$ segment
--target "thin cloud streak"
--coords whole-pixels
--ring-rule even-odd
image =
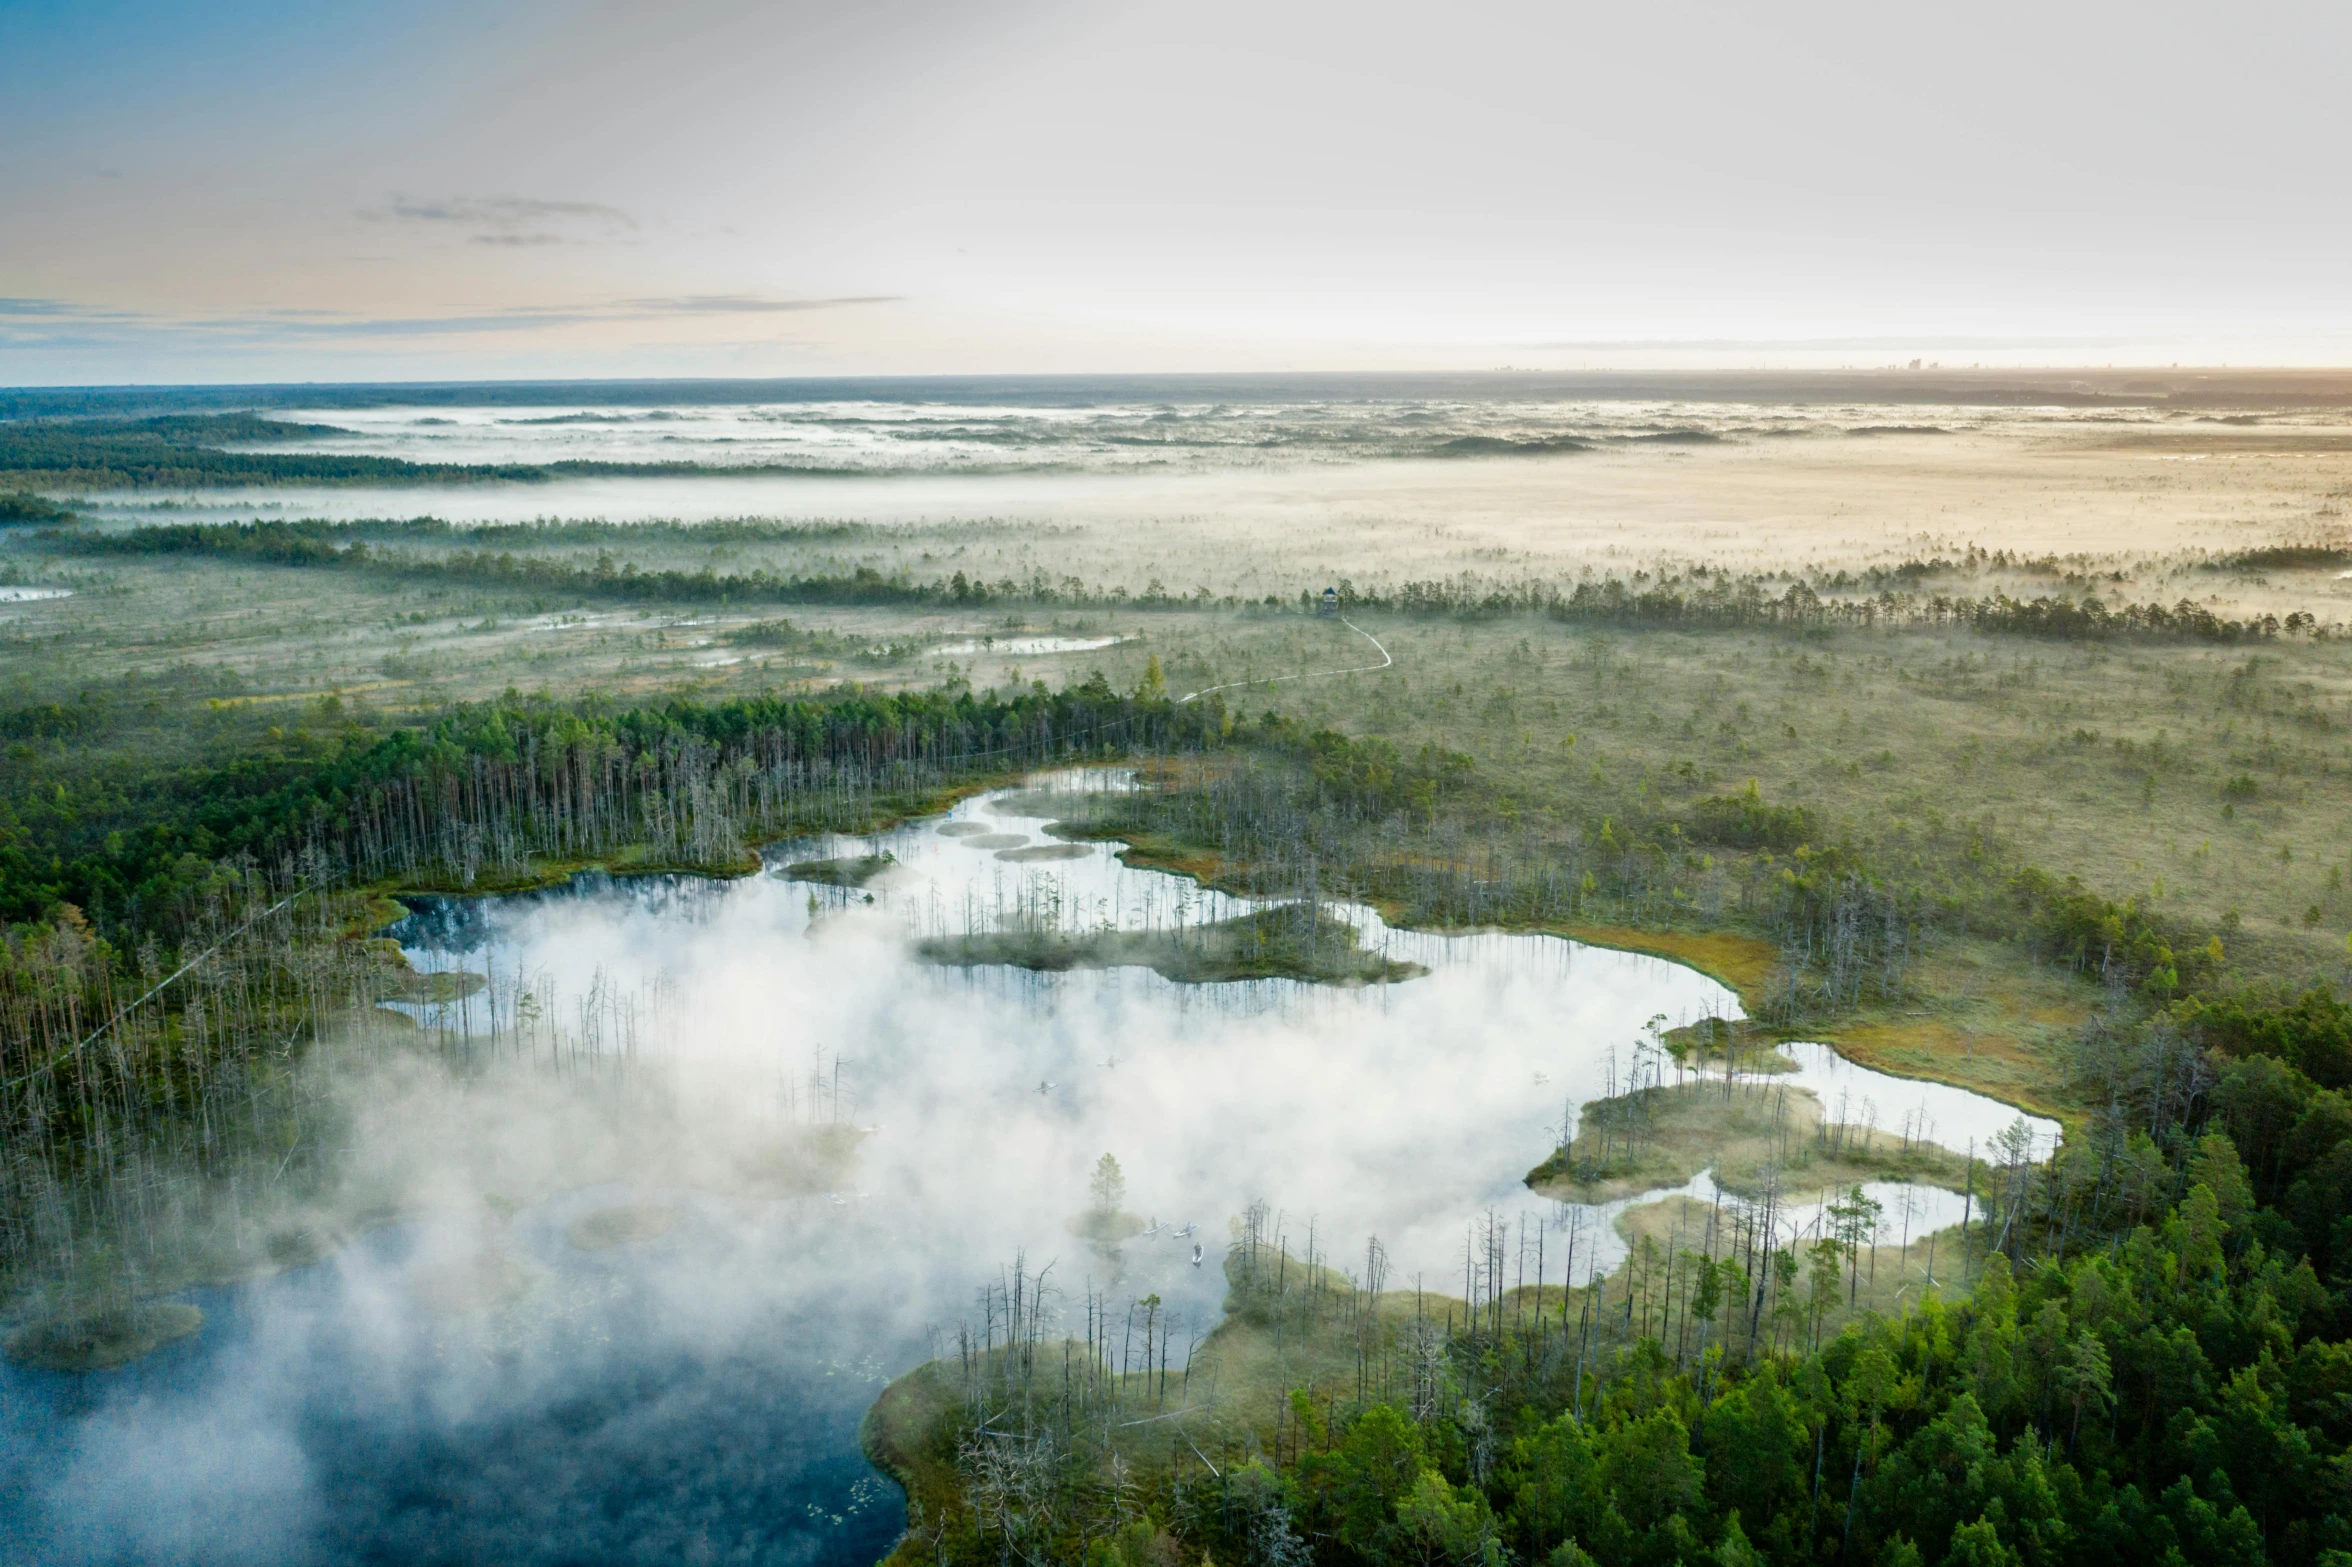
[[[28,320],[125,321],[152,319],[140,313],[80,306],[71,302],[46,298],[0,297],[0,317]]]
[[[363,217],[387,217],[406,222],[446,223],[476,227],[519,229],[545,223],[581,219],[634,230],[638,227],[636,220],[624,210],[602,203],[548,200],[515,196],[419,199],[395,193],[384,212],[362,212]]]
[[[361,209],[357,214],[362,220],[465,231],[466,244],[515,249],[595,244],[633,234],[640,228],[635,217],[623,209],[604,203],[507,195],[422,198],[394,192],[384,208]]]
[[[888,294],[804,298],[778,298],[733,294],[706,294],[636,299],[621,302],[625,308],[648,315],[709,315],[793,312],[900,302],[904,296]]]

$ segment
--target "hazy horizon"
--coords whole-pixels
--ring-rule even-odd
[[[772,7],[704,0],[651,12],[590,0],[216,9],[138,0],[67,8],[0,4],[0,381],[9,385],[707,376],[1657,368],[2352,364],[2352,309],[2340,273],[2352,219],[2326,197],[2351,115],[2329,77],[2352,28],[2341,11],[2280,7],[2269,24],[2216,29],[2199,12],[2096,5],[1900,18],[1839,4],[1765,18],[1718,6],[1355,10],[1013,6]]]

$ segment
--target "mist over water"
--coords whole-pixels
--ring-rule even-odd
[[[206,1329],[122,1371],[78,1377],[0,1370],[1,1526],[47,1560],[870,1562],[901,1527],[899,1494],[858,1456],[856,1423],[886,1379],[924,1360],[1002,1267],[1046,1267],[1063,1304],[1160,1294],[1184,1346],[1218,1322],[1229,1220],[1255,1199],[1273,1203],[1287,1244],[1346,1265],[1376,1233],[1392,1257],[1390,1284],[1458,1294],[1467,1235],[1490,1214],[1543,1231],[1555,1283],[1572,1248],[1578,1280],[1622,1256],[1616,1212],[1539,1201],[1521,1184],[1580,1104],[1625,1081],[1665,1027],[1738,1011],[1728,990],[1675,964],[1539,936],[1406,933],[1349,908],[1365,944],[1430,972],[1396,984],[1339,989],[1279,980],[1182,986],[1139,968],[1052,973],[925,964],[913,942],[1023,920],[1068,930],[1196,928],[1247,906],[1085,844],[1054,860],[1004,858],[1051,845],[1037,795],[987,796],[878,837],[779,845],[764,873],[736,882],[586,878],[557,893],[424,904],[397,932],[417,966],[487,973],[489,986],[465,1001],[408,1010],[483,1043],[478,1072],[355,1070],[342,1156],[388,1218],[307,1267],[200,1295]],[[2016,1113],[1977,1096],[1866,1074],[1820,1052],[1799,1076],[1945,1146],[1980,1145]],[[1108,1246],[1081,1237],[1092,1166],[1107,1151],[1124,1167],[1134,1238]],[[773,1158],[819,1127],[860,1129],[853,1161],[779,1187]],[[1957,1219],[1952,1193],[1879,1188],[1888,1239]],[[791,880],[792,862],[881,852],[899,863],[865,891]],[[587,1239],[613,1214],[661,1216],[618,1245]]]

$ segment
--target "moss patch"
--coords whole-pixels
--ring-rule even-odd
[[[1132,868],[1154,870],[1190,878],[1203,886],[1238,894],[1247,890],[1230,875],[1231,865],[1217,852],[1163,835],[1126,827],[1054,820],[1043,829],[1047,835],[1070,842],[1115,842],[1123,844],[1117,858]]]
[[[947,1516],[964,1505],[955,1463],[954,1436],[962,1403],[948,1373],[937,1362],[925,1364],[889,1383],[860,1422],[859,1443],[869,1461],[900,1484],[907,1494],[910,1526],[918,1525],[926,1515]],[[933,1560],[911,1527],[885,1562],[884,1567],[915,1567]]]
[[[1142,1233],[1147,1226],[1142,1218],[1131,1213],[1099,1210],[1090,1210],[1069,1220],[1067,1226],[1070,1233],[1101,1246],[1115,1246]]]
[[[1089,857],[1093,851],[1081,843],[1058,843],[1000,850],[995,853],[998,860],[1014,863],[1033,863],[1075,860]]]
[[[406,1282],[409,1294],[424,1308],[442,1315],[464,1315],[510,1305],[528,1293],[535,1282],[530,1270],[499,1251],[486,1251],[478,1254],[418,1265],[410,1270]]]
[[[2067,972],[2036,963],[2015,948],[1976,939],[1948,941],[1920,962],[1912,973],[1913,1006],[1865,1008],[1811,1037],[1829,1040],[1845,1057],[1875,1070],[1966,1087],[2028,1110],[2071,1123],[2082,1111],[2065,1086],[2065,1046],[2093,1014],[2099,999],[2095,986]]]

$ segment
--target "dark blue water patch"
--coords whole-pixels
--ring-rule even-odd
[[[885,1554],[903,1525],[903,1497],[858,1456],[855,1431],[875,1388],[794,1376],[756,1355],[709,1360],[686,1357],[622,1367],[535,1410],[452,1426],[389,1427],[364,1408],[312,1419],[308,1432],[321,1508],[315,1539],[316,1559],[392,1563],[621,1563],[868,1564]]]
[[[876,1562],[903,1526],[904,1496],[859,1454],[856,1428],[882,1384],[880,1367],[922,1359],[917,1344],[878,1341],[874,1323],[851,1310],[755,1309],[716,1341],[685,1346],[659,1330],[663,1304],[644,1276],[600,1256],[578,1256],[541,1287],[560,1298],[567,1283],[603,1280],[595,1306],[516,1346],[452,1323],[450,1346],[428,1333],[399,1353],[372,1344],[365,1280],[397,1279],[413,1238],[387,1227],[339,1258],[240,1287],[185,1295],[207,1312],[204,1330],[117,1371],[78,1375],[0,1368],[0,1559],[13,1563],[429,1563],[618,1564],[700,1562],[835,1567]]]
[[[725,897],[734,880],[680,872],[661,872],[619,877],[601,869],[587,869],[549,886],[521,892],[478,895],[410,894],[399,898],[407,913],[381,930],[405,948],[452,953],[476,953],[491,943],[500,929],[543,905],[591,899],[622,891],[647,914],[693,921],[705,917],[717,901]]]

